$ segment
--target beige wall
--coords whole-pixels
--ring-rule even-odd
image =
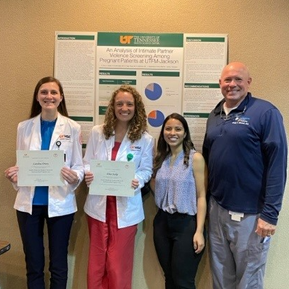
[[[15,163],[15,141],[17,124],[28,117],[33,90],[37,81],[44,76],[53,74],[54,31],[118,31],[210,33],[225,33],[229,35],[229,60],[243,61],[249,66],[253,79],[252,92],[256,95],[273,102],[283,114],[287,131],[289,131],[289,108],[288,93],[289,71],[289,0],[211,0],[207,1],[197,0],[118,0],[60,0],[0,0],[0,82],[1,114],[0,132],[1,140],[1,153],[0,172]],[[12,247],[9,252],[0,256],[0,289],[25,289],[25,271],[24,258],[13,206],[15,193],[1,172],[0,179],[0,239],[10,240]],[[163,277],[157,261],[152,243],[152,220],[155,213],[155,209],[152,197],[145,200],[146,218],[145,222],[139,226],[136,243],[133,289],[163,289]],[[265,289],[287,289],[289,281],[288,266],[289,262],[288,241],[289,213],[288,191],[287,185],[284,202],[276,235],[273,238],[268,262]],[[69,253],[70,275],[68,288],[79,289],[86,288],[86,273],[88,238],[85,216],[82,209],[86,193],[83,185],[77,192],[79,208],[73,229]],[[198,273],[197,283],[199,289],[211,289],[208,255],[205,255]]]

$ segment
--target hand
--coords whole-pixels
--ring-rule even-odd
[[[77,173],[71,169],[66,167],[63,167],[61,170],[61,174],[64,180],[65,180],[70,184],[77,184],[78,180],[79,181]]]
[[[132,182],[132,186],[131,184],[132,188],[137,189],[139,185],[139,181],[137,179],[133,179]]]
[[[255,231],[258,235],[262,237],[266,237],[266,236],[270,237],[270,236],[275,234],[276,226],[269,223],[265,221],[260,218],[258,220],[257,227]]]
[[[205,241],[203,233],[197,232],[196,232],[193,237],[193,244],[195,251],[195,253],[199,254],[204,248],[205,246]]]
[[[19,169],[17,166],[12,166],[14,167],[11,167],[5,170],[4,174],[7,179],[13,183],[16,184],[18,179],[18,174],[17,176]]]
[[[86,171],[85,174],[85,181],[87,186],[89,187],[93,180],[94,180],[94,176],[92,172],[88,171]]]

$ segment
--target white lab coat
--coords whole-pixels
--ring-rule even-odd
[[[79,180],[77,184],[71,185],[66,182],[62,187],[58,186],[49,186],[48,193],[48,213],[49,217],[61,216],[73,213],[77,211],[76,201],[74,191],[82,180],[84,175],[84,170],[82,160],[81,131],[78,123],[58,113],[57,119],[51,140],[49,150],[63,150],[66,155],[65,166],[74,170],[77,174]],[[18,124],[17,135],[17,150],[41,150],[41,122],[40,115],[22,122]],[[14,208],[20,211],[32,214],[32,202],[33,200],[35,187],[21,187],[13,186],[17,191],[16,202],[15,200]],[[56,140],[61,142],[59,149],[56,145]]]
[[[154,142],[153,137],[146,133],[144,133],[141,138],[133,143],[125,136],[118,151],[116,158],[116,161],[127,161],[127,156],[129,153],[133,154],[133,159],[136,169],[135,178],[139,180],[139,186],[135,191],[135,196],[131,197],[116,197],[117,219],[118,228],[122,228],[137,224],[144,219],[144,214],[141,193],[141,189],[150,178],[152,174],[153,146]],[[98,125],[93,127],[88,141],[84,159],[85,170],[90,170],[89,164],[91,159],[106,160],[111,160],[111,152],[116,138],[113,136],[106,140],[103,133],[103,125]],[[88,194],[85,204],[84,209],[87,215],[102,222],[106,222],[106,196]]]

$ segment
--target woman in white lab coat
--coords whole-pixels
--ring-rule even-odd
[[[9,168],[5,171],[5,175],[12,183],[17,192],[14,208],[17,210],[17,217],[24,249],[27,273],[27,285],[29,289],[45,289],[44,274],[44,247],[43,234],[44,224],[46,220],[48,232],[50,261],[49,268],[51,275],[50,289],[66,289],[68,267],[67,260],[69,237],[74,215],[77,209],[74,191],[83,179],[84,171],[82,161],[81,132],[79,125],[68,117],[62,85],[58,80],[52,77],[45,77],[40,80],[35,87],[30,116],[28,120],[19,123],[17,131],[17,150],[64,150],[64,166],[60,172],[64,182],[63,186],[17,186],[18,172],[17,165]]]
[[[135,196],[131,197],[117,196],[103,196],[97,195],[97,191],[90,191],[86,201],[84,210],[88,216],[88,222],[90,238],[88,273],[88,289],[131,289],[134,247],[134,242],[138,223],[144,219],[141,190],[145,183],[149,181],[152,173],[153,139],[146,131],[147,127],[147,119],[143,103],[140,95],[132,86],[124,85],[114,92],[108,106],[103,125],[93,127],[88,141],[84,159],[85,169],[85,180],[88,186],[93,182],[93,175],[90,171],[90,159],[135,162],[135,176],[131,184],[135,191]]]

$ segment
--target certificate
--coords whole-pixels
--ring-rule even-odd
[[[89,190],[89,194],[96,195],[126,196],[134,196],[134,190],[131,185],[132,181],[135,177],[135,162],[111,161],[95,160],[91,160],[90,165],[90,170],[94,175],[94,179],[90,186]]]
[[[63,186],[64,182],[61,176],[61,170],[64,165],[64,152],[61,150],[41,150],[37,151],[21,150],[17,150],[17,164],[19,168],[18,175],[18,186]]]

